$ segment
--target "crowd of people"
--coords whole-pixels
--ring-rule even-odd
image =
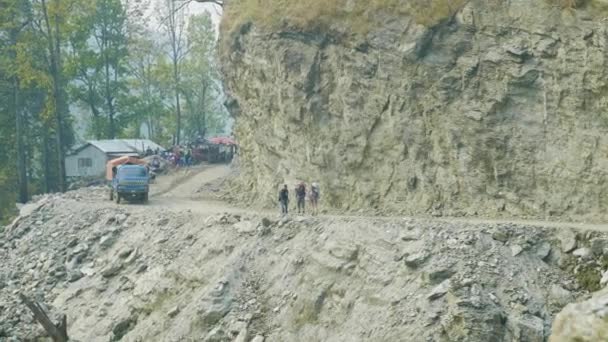
[[[306,198],[308,197],[311,208],[311,212],[314,216],[318,214],[318,204],[320,196],[320,189],[318,183],[312,183],[309,191],[308,191],[304,182],[299,182],[294,190],[296,201],[296,209],[298,214],[305,214]],[[281,212],[283,215],[287,215],[289,211],[289,191],[288,186],[286,183],[283,188],[279,192],[279,201],[281,208]]]
[[[164,159],[171,165],[175,167],[179,167],[190,166],[194,164],[193,151],[192,146],[188,145],[177,145],[168,150],[162,151],[158,149],[154,152],[152,149],[148,148],[146,152],[146,156],[156,155]]]

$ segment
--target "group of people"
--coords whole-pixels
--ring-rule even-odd
[[[318,183],[312,183],[311,186],[310,191],[307,191],[306,185],[303,181],[297,184],[294,190],[295,195],[297,204],[297,214],[305,214],[305,206],[306,198],[308,197],[311,206],[311,210],[313,215],[318,215],[318,203],[320,196],[320,189]],[[279,201],[281,208],[281,213],[284,215],[288,214],[289,210],[289,191],[288,186],[286,183],[283,188],[279,192]]]
[[[184,146],[176,145],[170,150],[165,152],[162,156],[165,159],[172,165],[175,167],[179,167],[192,166],[194,163],[192,148],[189,146]]]

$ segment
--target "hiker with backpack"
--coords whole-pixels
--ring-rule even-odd
[[[313,215],[318,215],[318,203],[320,195],[320,191],[319,184],[315,182],[313,182],[311,188],[311,192],[310,190],[309,198],[311,206],[311,210]]]

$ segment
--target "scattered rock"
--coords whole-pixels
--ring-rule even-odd
[[[431,290],[431,291],[427,296],[428,299],[432,301],[441,297],[446,294],[449,290],[451,284],[449,279],[444,281]]]
[[[261,223],[263,227],[271,227],[273,223],[271,220],[266,217],[264,217],[263,219],[262,217]]]
[[[253,233],[255,232],[256,228],[254,224],[250,221],[241,221],[234,224],[234,228],[240,233],[246,234]]]
[[[592,253],[590,249],[585,247],[581,248],[579,248],[573,251],[572,253],[573,255],[583,259],[589,259],[592,255]]]
[[[111,247],[116,241],[116,237],[112,234],[108,234],[106,235],[105,235],[101,238],[99,243],[101,248],[103,249],[107,249]]]
[[[130,256],[134,250],[134,249],[129,247],[122,250],[118,253],[118,257],[122,259],[124,259]]]
[[[233,342],[247,342],[249,337],[247,328],[241,330]]]
[[[558,237],[561,243],[562,250],[564,253],[568,253],[572,251],[576,248],[577,244],[577,236],[575,232],[570,229],[564,229],[559,232]]]
[[[516,256],[522,253],[523,249],[520,245],[511,245],[511,255],[515,257]]]
[[[264,342],[265,340],[264,336],[258,335],[254,337],[251,342]]]
[[[153,243],[156,244],[163,244],[168,241],[168,238],[166,237],[162,237],[158,239]]]
[[[136,274],[140,274],[144,272],[148,269],[148,266],[145,264],[141,264],[143,265],[139,266],[136,272]]]
[[[494,231],[492,234],[492,238],[497,241],[505,243],[509,240],[509,232],[503,229],[501,229]]]
[[[169,310],[167,314],[170,318],[174,318],[176,316],[180,313],[180,308],[176,306],[176,307],[173,308]]]
[[[602,274],[602,277],[600,281],[600,285],[602,286],[606,286],[608,283],[608,270]]]
[[[547,242],[543,242],[537,247],[536,254],[541,260],[545,260],[549,255],[551,251],[551,245]]]
[[[590,241],[591,250],[594,255],[599,256],[603,255],[608,254],[608,239],[600,238],[595,238]]]
[[[565,289],[561,286],[554,283],[551,287],[549,292],[552,304],[553,304],[559,307],[562,307],[570,303],[575,299],[571,292]]]
[[[110,278],[116,276],[122,269],[122,264],[116,263],[112,263],[105,268],[101,271],[101,275],[105,278]]]
[[[522,316],[513,318],[511,324],[513,326],[514,336],[515,340],[519,341],[538,342],[544,342],[546,338],[544,331],[544,323],[543,319],[533,315],[526,314]]]
[[[121,321],[113,327],[112,331],[113,335],[112,340],[114,341],[118,341],[122,339],[129,331],[133,329],[136,323],[135,319],[129,317],[129,318],[125,319]]]
[[[159,226],[165,226],[170,222],[169,218],[165,217],[163,218],[161,218],[157,220],[156,225]]]
[[[408,267],[415,268],[419,267],[421,265],[428,259],[430,255],[424,251],[421,251],[416,253],[409,255],[405,258],[405,263]]]
[[[73,270],[75,271],[70,271],[68,274],[68,280],[69,282],[73,282],[77,281],[83,277],[84,277],[84,275],[81,271],[77,270]]]

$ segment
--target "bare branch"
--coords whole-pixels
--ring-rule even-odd
[[[56,325],[52,322],[40,304],[32,301],[22,294],[18,294],[21,300],[30,310],[33,314],[35,319],[42,325],[45,330],[53,340],[55,342],[68,342],[69,339],[67,333],[67,317],[64,315],[62,315],[62,319],[60,323]]]

